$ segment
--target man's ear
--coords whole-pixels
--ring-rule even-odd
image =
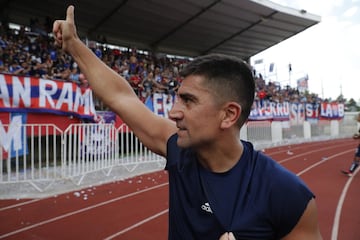
[[[223,118],[221,124],[221,128],[224,129],[229,128],[235,124],[237,124],[237,122],[240,117],[242,109],[240,105],[238,103],[234,102],[230,102],[226,104],[223,109],[224,113]]]

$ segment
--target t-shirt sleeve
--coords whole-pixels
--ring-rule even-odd
[[[283,174],[279,174],[280,176],[275,176],[273,184],[270,195],[271,213],[273,221],[274,226],[278,235],[279,239],[287,235],[296,225],[299,220],[303,214],[310,200],[315,197],[313,193],[310,190],[300,178],[294,174],[286,170],[282,170]]]
[[[176,163],[177,157],[177,153],[179,150],[177,147],[177,134],[173,134],[168,140],[167,145],[167,151],[166,160],[165,170],[169,170],[169,167],[174,164]]]

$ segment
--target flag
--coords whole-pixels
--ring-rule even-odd
[[[300,91],[304,91],[308,90],[308,74],[307,74],[303,77],[298,79],[297,82],[297,86]]]
[[[271,63],[269,67],[269,72],[273,72],[274,70],[274,65],[276,64],[272,63]]]

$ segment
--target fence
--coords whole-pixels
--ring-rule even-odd
[[[78,186],[93,184],[119,179],[164,167],[165,159],[153,153],[141,144],[125,124],[116,130],[113,124],[72,124],[64,132],[52,124],[25,124],[17,127],[3,125],[3,133],[7,133],[0,145],[0,197],[5,198],[9,196],[29,196],[36,192],[44,194],[58,192]],[[17,134],[10,134],[10,128],[15,129]]]
[[[85,185],[94,184],[114,180],[123,179],[129,176],[164,168],[165,159],[151,152],[143,145],[125,124],[116,130],[113,124],[72,124],[64,132],[52,124],[25,124],[14,128],[18,134],[10,135],[9,130],[12,126],[5,125],[0,126],[8,136],[0,138],[0,182],[0,197],[11,196],[15,193],[21,192],[22,196],[34,192],[47,194],[67,190]],[[247,123],[240,131],[241,138],[253,142],[256,149],[273,145],[288,144],[292,142],[298,142],[350,137],[353,133],[357,132],[358,125],[355,119],[356,113],[347,113],[343,120],[319,121],[316,125],[305,122],[300,125],[292,125],[288,122],[252,121]]]

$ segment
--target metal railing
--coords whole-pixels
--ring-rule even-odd
[[[6,195],[10,190],[14,191],[12,184],[30,185],[38,192],[54,191],[56,184],[70,181],[75,186],[82,185],[85,177],[97,174],[95,182],[107,181],[126,177],[132,174],[137,174],[136,169],[147,164],[152,165],[140,171],[147,172],[162,168],[165,162],[164,158],[151,152],[140,142],[126,124],[116,129],[113,124],[85,124],[72,124],[64,132],[52,124],[26,124],[18,126],[1,125],[3,133],[7,134],[0,144],[0,197]],[[305,123],[293,126],[287,122],[271,122],[267,121],[249,122],[241,129],[240,134],[242,139],[254,142],[255,149],[273,145],[287,144],[292,141],[296,142],[313,141],[319,139],[342,138],[349,137],[358,130],[358,124],[355,119],[356,113],[347,113],[343,120],[320,121],[316,124]],[[117,171],[120,167],[123,171]],[[12,134],[11,130],[17,132]],[[20,186],[18,191],[22,191]]]

